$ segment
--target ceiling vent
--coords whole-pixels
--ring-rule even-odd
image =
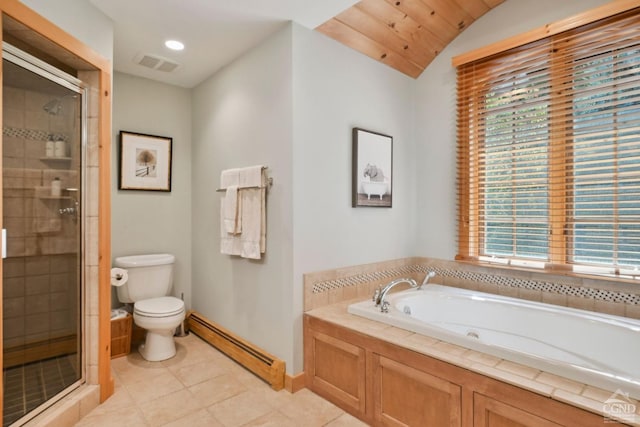
[[[150,54],[139,54],[134,58],[134,62],[139,65],[152,69],[164,72],[172,72],[181,65],[165,58],[158,56]]]

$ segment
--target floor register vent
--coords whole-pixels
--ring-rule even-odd
[[[190,332],[194,333],[213,346],[271,385],[274,390],[280,390],[284,388],[285,366],[285,362],[268,353],[220,326],[212,322],[197,312],[190,312],[187,317],[187,321]]]

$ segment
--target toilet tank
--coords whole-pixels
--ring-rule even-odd
[[[173,282],[173,265],[175,261],[175,257],[170,254],[148,254],[146,255],[125,256],[115,258],[114,263],[115,267],[126,269],[128,274],[128,279],[126,283],[121,286],[116,287],[117,291],[118,300],[123,303],[134,303],[141,300],[165,296],[169,295]]]

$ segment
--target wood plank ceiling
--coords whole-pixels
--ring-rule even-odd
[[[316,28],[320,32],[413,78],[417,78],[433,59],[456,37],[472,23],[505,0],[363,0]]]

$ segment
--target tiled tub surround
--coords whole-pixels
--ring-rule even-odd
[[[411,258],[374,264],[350,267],[305,275],[305,308],[306,314],[438,359],[551,398],[602,415],[604,406],[615,390],[605,390],[583,384],[536,369],[408,331],[347,313],[349,303],[370,298],[377,287],[399,277],[411,277],[419,281],[423,279],[426,271],[432,270],[437,272],[434,282],[446,285],[517,297],[530,300],[636,318],[640,318],[640,307],[635,283],[613,283],[608,281],[567,276],[554,276],[531,272],[481,267],[463,263],[422,258]],[[631,400],[636,406],[636,421],[624,420],[629,424],[640,425],[640,403]]]
[[[515,270],[496,267],[488,267],[459,262],[415,257],[311,273],[304,274],[304,307],[305,311],[342,301],[358,298],[370,298],[377,287],[397,278],[409,277],[421,282],[428,271],[436,271],[436,276],[432,281],[440,284],[534,301],[640,319],[640,280],[633,282],[614,281],[603,279],[546,274],[534,271]]]

